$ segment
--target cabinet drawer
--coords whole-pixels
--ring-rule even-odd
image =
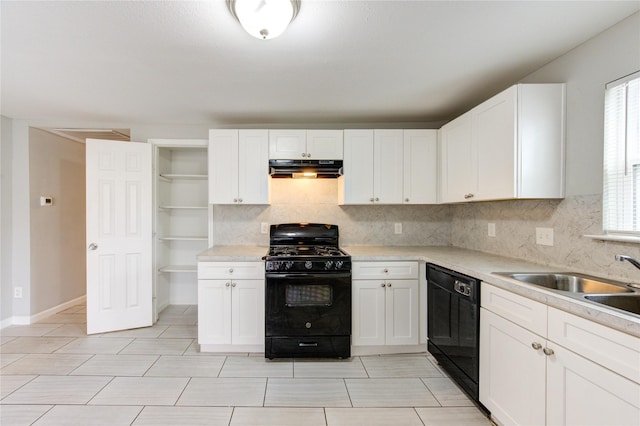
[[[418,279],[418,262],[353,262],[352,267],[352,279]]]
[[[198,262],[198,279],[264,279],[265,273],[264,262]]]
[[[640,338],[635,337],[554,308],[549,308],[548,315],[549,337],[552,341],[636,382],[640,384]]]
[[[547,306],[541,303],[482,282],[481,291],[481,306],[488,310],[541,336],[546,337],[547,333]]]

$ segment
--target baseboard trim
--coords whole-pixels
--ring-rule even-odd
[[[11,325],[27,325],[32,324],[71,307],[82,303],[86,303],[86,295],[84,295],[40,312],[34,315],[28,316],[13,316],[2,321],[0,328],[4,328]]]

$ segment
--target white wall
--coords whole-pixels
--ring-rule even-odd
[[[30,226],[31,292],[30,309],[31,313],[38,313],[85,295],[86,284],[85,215],[85,145],[46,132],[42,130],[31,128],[29,132],[30,210]],[[40,196],[52,196],[54,201],[52,206],[41,206],[39,202]]]
[[[13,316],[13,294],[11,273],[12,269],[11,261],[12,257],[12,231],[11,220],[12,214],[11,210],[12,182],[11,164],[12,156],[12,121],[6,117],[2,116],[0,126],[1,133],[0,136],[0,325],[6,322]]]
[[[632,281],[640,282],[640,272],[627,263],[616,262],[613,255],[620,253],[640,258],[640,245],[590,240],[582,235],[602,233],[602,175],[604,123],[604,89],[606,83],[640,69],[640,13],[637,13],[524,78],[522,82],[567,82],[567,136],[566,167],[567,197],[560,201],[512,201],[458,205],[453,208],[452,231],[451,241],[453,245],[580,271]],[[552,248],[535,244],[535,227],[549,227],[554,229],[555,244]],[[487,223],[496,223],[496,237],[487,237]]]

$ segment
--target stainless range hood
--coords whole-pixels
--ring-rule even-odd
[[[336,178],[343,174],[343,160],[313,160],[305,159],[303,160],[269,160],[269,172],[272,177],[277,178]]]

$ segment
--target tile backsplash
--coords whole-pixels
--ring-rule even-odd
[[[338,206],[337,201],[337,179],[300,180],[296,179],[271,179],[271,204],[267,206],[217,205],[213,207],[213,236],[215,245],[243,244],[268,246],[268,235],[260,233],[261,223],[315,222],[337,224],[340,228],[340,245],[451,245],[539,263],[614,278],[640,282],[640,272],[629,264],[614,261],[614,255],[620,253],[640,258],[640,245],[597,241],[582,236],[601,233],[601,195],[571,196],[563,200],[522,200],[445,205],[388,205]],[[536,227],[554,228],[554,246],[545,246],[536,244]],[[488,237],[488,223],[495,223],[496,237]],[[394,234],[394,223],[402,223],[402,234]]]

